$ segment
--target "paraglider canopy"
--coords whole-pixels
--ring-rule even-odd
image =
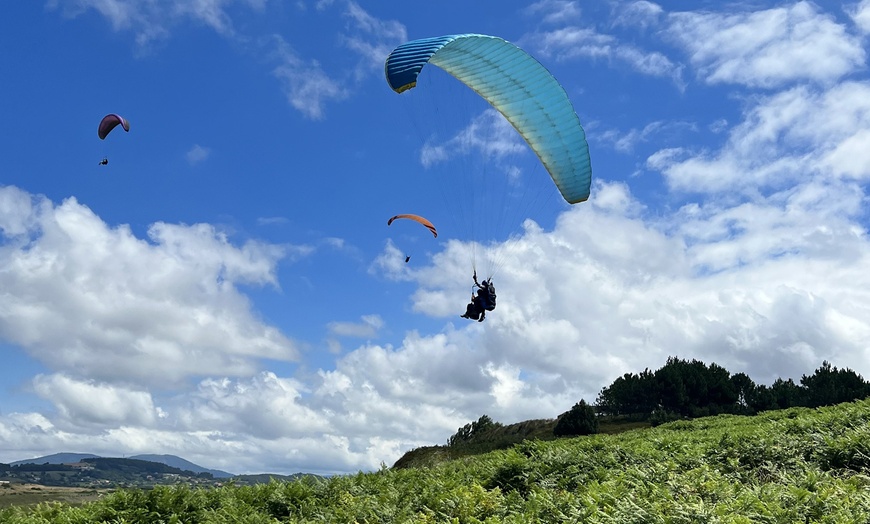
[[[472,89],[502,114],[520,134],[539,158],[566,201],[571,205],[587,200],[590,194],[591,166],[586,136],[579,119],[564,89],[547,69],[534,58],[518,47],[498,37],[476,34],[459,34],[420,39],[402,44],[392,51],[385,63],[385,73],[388,84],[398,94],[416,87],[418,78],[425,65],[431,64],[447,72]]]
[[[401,214],[394,216],[388,220],[388,226],[392,224],[394,220],[399,219],[407,219],[415,221],[419,223],[429,229],[433,236],[437,238],[438,235],[435,226],[428,220],[420,216],[412,214]]]
[[[98,128],[98,135],[101,140],[106,138],[106,137],[113,129],[119,125],[121,125],[126,132],[129,132],[129,122],[123,117],[117,114],[107,114],[101,121]]]

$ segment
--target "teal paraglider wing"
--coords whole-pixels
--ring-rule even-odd
[[[395,92],[401,93],[416,86],[417,77],[426,64],[432,64],[446,71],[475,91],[501,113],[523,137],[546,168],[565,200],[572,204],[587,200],[590,194],[591,178],[591,164],[586,136],[579,119],[564,89],[547,69],[529,54],[513,44],[498,37],[474,34],[460,34],[415,40],[401,45],[392,51],[385,64],[386,81]]]

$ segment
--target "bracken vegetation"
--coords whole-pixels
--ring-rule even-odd
[[[529,440],[507,449],[416,468],[384,468],[378,472],[247,486],[226,486],[214,489],[160,486],[150,490],[121,490],[86,505],[43,504],[32,508],[10,508],[0,511],[0,522],[13,524],[166,523],[200,523],[243,524],[313,522],[345,523],[414,522],[499,523],[503,522],[750,523],[867,523],[870,517],[870,399],[823,408],[796,408],[765,412],[755,416],[727,415],[671,422],[654,428],[549,441]]]

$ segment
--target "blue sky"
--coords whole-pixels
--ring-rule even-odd
[[[627,372],[659,368],[669,355],[712,361],[764,383],[811,373],[826,359],[870,377],[870,242],[867,235],[867,181],[870,177],[870,80],[867,73],[870,2],[499,2],[398,3],[349,1],[54,0],[8,3],[0,17],[0,108],[3,136],[0,187],[0,462],[64,451],[116,456],[164,452],[235,473],[352,472],[390,465],[410,448],[443,443],[459,427],[485,413],[504,423],[557,416]],[[391,49],[410,39],[464,32],[498,35],[520,46],[540,60],[563,84],[587,132],[594,173],[590,200],[570,207],[556,196],[546,173],[506,122],[470,92],[434,71],[413,91],[398,96],[385,83],[382,64]],[[496,281],[500,306],[481,325],[459,319],[469,296],[472,266]],[[122,113],[132,126],[99,141],[96,126],[105,113]],[[439,227],[438,239],[407,222],[385,225],[397,213],[422,213]]]

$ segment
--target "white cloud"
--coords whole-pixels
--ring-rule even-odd
[[[378,332],[384,325],[384,320],[378,315],[374,314],[372,315],[363,315],[359,322],[330,322],[327,327],[330,333],[335,336],[346,337],[367,338],[371,339],[377,336]]]
[[[496,109],[488,109],[473,118],[469,124],[452,137],[442,143],[428,141],[422,146],[420,159],[423,166],[429,167],[459,155],[479,154],[488,159],[503,161],[513,156],[526,152],[528,147],[512,125]]]
[[[727,119],[721,118],[709,124],[708,129],[715,133],[720,133],[724,131],[728,128],[729,123]]]
[[[304,61],[281,36],[275,35],[272,40],[275,47],[275,55],[279,63],[272,71],[273,75],[282,82],[285,94],[289,103],[306,117],[318,121],[324,117],[324,104],[330,100],[343,100],[349,96],[349,92],[324,71],[316,60]]]
[[[343,15],[352,22],[352,28],[340,37],[343,45],[360,56],[360,62],[347,74],[342,67],[335,66],[336,73],[327,72],[317,59],[305,60],[280,36],[276,35],[270,40],[279,65],[273,69],[273,75],[281,81],[288,102],[306,117],[315,120],[323,119],[325,115],[325,106],[328,102],[343,100],[351,96],[356,83],[382,71],[384,61],[392,49],[407,39],[406,29],[400,22],[376,19],[355,2],[349,1]],[[329,3],[318,3],[317,10],[329,7]]]
[[[471,349],[465,336],[459,333],[450,333],[428,337],[420,337],[412,333],[407,336],[400,348],[377,346],[365,346],[349,353],[337,361],[335,371],[321,371],[321,385],[314,393],[314,400],[321,410],[344,415],[333,419],[334,427],[338,434],[351,434],[364,436],[387,435],[408,442],[419,442],[421,435],[443,435],[444,440],[467,420],[459,414],[469,408],[475,411],[489,402],[492,379],[485,376],[482,370],[484,354]]]
[[[257,224],[264,226],[277,225],[281,225],[289,223],[289,219],[285,217],[257,217]]]
[[[692,192],[718,192],[726,189],[739,194],[752,194],[760,190],[787,187],[797,178],[824,177],[843,177],[864,180],[870,177],[870,166],[860,161],[868,156],[861,145],[870,127],[870,84],[863,82],[847,82],[825,91],[801,87],[757,99],[747,110],[742,123],[732,128],[728,142],[720,152],[661,151],[649,158],[648,165],[665,173],[668,184],[675,189]]]
[[[380,274],[389,279],[397,281],[404,280],[411,280],[409,275],[411,270],[405,262],[406,255],[393,244],[392,240],[388,239],[384,249],[372,263],[368,270],[369,274],[375,275]]]
[[[860,208],[861,195],[833,194],[803,197],[816,188],[807,185],[786,201],[708,210],[704,226],[675,216],[676,235],[666,235],[636,219],[629,219],[633,199],[612,188],[599,188],[594,205],[571,210],[552,234],[529,238],[528,252],[522,243],[513,250],[516,258],[498,274],[500,296],[524,297],[519,300],[502,300],[497,313],[487,317],[488,328],[501,357],[525,370],[563,374],[580,384],[595,382],[593,369],[607,369],[612,376],[618,368],[655,367],[676,348],[683,354],[714,360],[734,371],[751,362],[759,379],[769,380],[775,371],[789,377],[835,355],[837,361],[859,366],[870,329],[862,300],[870,281],[861,268],[869,253],[866,235],[847,219]],[[712,225],[736,221],[726,239],[694,237],[693,231],[709,231]],[[804,353],[787,365],[776,361],[776,355],[787,356],[800,346]],[[831,319],[842,316],[854,327],[842,332]],[[830,210],[820,201],[845,207],[844,211]],[[612,201],[617,205],[598,210],[598,206]],[[703,269],[717,262],[714,274]],[[517,269],[537,268],[527,275]],[[546,292],[536,283],[549,282]],[[760,337],[747,342],[750,332]],[[613,379],[600,376],[600,384]]]
[[[611,143],[616,150],[622,152],[632,152],[638,143],[646,142],[654,135],[659,143],[664,143],[663,137],[671,136],[679,136],[683,130],[696,131],[696,127],[694,123],[682,121],[667,122],[663,121],[656,121],[646,124],[642,129],[632,129],[627,132],[622,132],[615,130],[602,130],[596,133],[597,139],[605,143]]]
[[[59,9],[67,16],[74,18],[92,10],[96,11],[108,20],[115,31],[132,30],[138,45],[144,48],[154,42],[169,37],[171,28],[184,21],[191,21],[208,26],[221,35],[231,37],[236,36],[231,19],[226,10],[232,4],[243,4],[256,11],[264,10],[266,0],[198,0],[194,1],[174,0],[154,0],[147,2],[132,0],[49,0],[47,4],[49,9]]]
[[[13,186],[0,187],[0,231],[6,237],[18,237],[25,234],[34,227],[37,217],[40,212],[39,207],[50,205],[46,201],[34,198],[29,194]]]
[[[200,163],[207,159],[210,156],[211,152],[210,148],[202,146],[195,144],[185,155],[187,160],[190,165],[195,165]]]
[[[237,290],[237,284],[275,285],[275,268],[285,249],[252,241],[236,248],[223,234],[206,224],[187,226],[156,223],[149,230],[150,242],[135,238],[127,226],[110,227],[72,197],[56,207],[44,199],[34,198],[16,188],[0,187],[0,202],[16,200],[22,205],[4,206],[0,221],[3,232],[18,232],[6,238],[0,249],[0,287],[4,292],[0,310],[0,338],[21,346],[52,369],[70,369],[97,381],[154,384],[178,381],[189,375],[220,373],[245,376],[256,371],[255,358],[296,359],[295,345],[278,331],[254,318],[247,298]]]
[[[649,52],[632,45],[620,42],[615,36],[599,33],[595,29],[571,26],[539,34],[525,35],[522,40],[527,48],[536,52],[545,57],[551,57],[556,60],[564,61],[578,59],[604,60],[622,63],[645,75],[671,78],[679,88],[683,89],[682,66],[671,61],[666,55],[655,51]]]
[[[177,2],[173,7],[174,14],[184,17],[189,17],[214,29],[217,33],[227,35],[232,34],[232,24],[230,18],[223,9],[224,0],[198,0],[191,2]]]
[[[74,379],[61,373],[47,376],[39,375],[34,378],[33,385],[35,392],[40,396],[53,402],[65,426],[72,430],[90,427],[102,428],[130,425],[152,425],[161,415],[161,411],[154,406],[150,393],[142,390],[133,390],[121,387]]]
[[[185,404],[168,411],[169,423],[175,423],[187,431],[219,431],[260,439],[273,440],[290,434],[297,438],[321,433],[328,430],[328,422],[324,415],[309,408],[300,401],[305,387],[296,380],[279,377],[270,372],[263,372],[248,379],[235,381],[226,378],[202,380],[195,392],[185,399]]]
[[[364,61],[367,65],[365,73],[382,72],[385,61],[390,52],[394,48],[408,39],[405,26],[397,21],[377,19],[364,10],[355,1],[349,1],[345,14],[353,23],[356,30],[354,34],[344,35],[344,41],[346,46],[363,57]]]
[[[822,168],[826,168],[839,175],[850,178],[861,179],[867,179],[870,172],[870,146],[870,129],[857,129],[854,134],[846,138],[823,156],[820,163]]]
[[[645,0],[640,0],[625,4],[619,4],[615,9],[614,26],[620,26],[639,27],[645,29],[648,27],[658,25],[664,11],[661,6],[652,2]]]
[[[668,34],[686,49],[694,66],[698,68],[700,76],[708,83],[735,83],[755,87],[775,87],[802,80],[828,83],[864,66],[865,52],[859,39],[848,34],[845,27],[837,23],[831,15],[820,13],[813,4],[801,1],[790,6],[759,11],[734,14],[683,12],[670,14]]]
[[[849,13],[852,19],[861,32],[865,33],[870,33],[870,0],[864,0],[854,5]]]
[[[523,9],[525,13],[535,16],[542,16],[542,21],[551,24],[564,24],[576,20],[580,17],[581,11],[576,1],[564,0],[540,0]]]
[[[73,2],[61,0],[49,0],[47,3],[47,8],[52,9],[62,9],[65,15],[72,17],[76,17],[91,9],[95,10],[109,20],[115,30],[120,30],[130,26],[132,22],[139,18],[141,15],[136,3],[123,0],[85,0]]]
[[[826,253],[838,253],[837,245],[847,245],[857,232],[847,219],[860,213],[862,197],[854,185],[830,184],[809,181],[797,188],[790,189],[756,202],[747,202],[731,207],[711,206],[686,209],[686,215],[679,215],[679,228],[689,244],[697,266],[717,271],[738,267],[742,264],[757,263],[772,258],[801,254],[827,258]],[[821,206],[819,200],[831,201]]]

